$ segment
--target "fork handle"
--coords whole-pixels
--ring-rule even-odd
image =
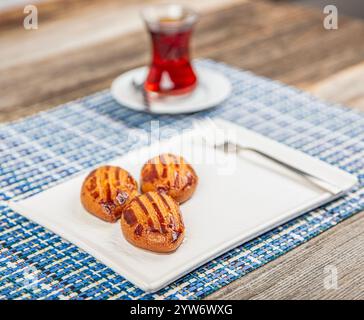
[[[316,186],[328,192],[333,195],[339,195],[342,191],[341,189],[329,182],[323,179],[298,168],[292,165],[287,162],[272,156],[263,151],[252,147],[242,146],[238,144],[233,144],[229,142],[224,143],[224,149],[227,144],[228,150],[230,145],[232,145],[239,151],[250,151],[255,153],[286,168],[303,177],[312,183]]]

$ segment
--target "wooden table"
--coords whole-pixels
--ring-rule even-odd
[[[137,13],[142,1],[96,0],[81,0],[65,1],[53,0],[48,4],[39,6],[39,30],[25,31],[22,27],[22,8],[0,16],[0,121],[12,120],[109,87],[112,79],[125,70],[147,63],[149,43]],[[258,0],[202,0],[197,5],[191,0],[183,1],[195,6],[203,14],[194,38],[194,56],[216,59],[307,90],[327,100],[342,103],[364,111],[364,21],[339,16],[339,30],[329,30],[323,28],[323,14],[316,9],[310,9],[287,3]],[[364,249],[364,211],[279,258],[212,294],[209,298],[257,299],[261,298],[276,299],[333,299],[364,299]],[[324,285],[324,267],[332,265],[338,269],[339,285],[337,290],[325,290]]]

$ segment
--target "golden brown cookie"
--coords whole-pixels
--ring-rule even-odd
[[[196,188],[198,182],[198,178],[193,168],[185,161],[183,157],[170,154],[162,154],[149,160],[143,167],[141,173],[141,188],[142,192],[155,191],[167,193],[179,203],[182,203],[188,200],[193,194]]]
[[[156,252],[170,252],[176,250],[182,242],[184,235],[184,226],[178,203],[167,195],[156,192],[148,192],[134,198],[128,205],[123,212],[120,220],[122,232],[127,240],[135,246]]]
[[[122,211],[131,200],[133,198],[138,194],[137,183],[133,177],[125,170],[119,167],[113,166],[101,166],[90,173],[86,178],[83,183],[81,191],[81,202],[86,210],[99,218],[108,222],[115,222],[120,218]]]

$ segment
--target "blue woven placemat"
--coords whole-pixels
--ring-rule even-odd
[[[193,299],[202,298],[251,271],[261,266],[317,235],[364,208],[364,115],[340,106],[328,105],[297,89],[210,60],[201,60],[196,63],[206,67],[218,69],[231,79],[233,86],[233,95],[219,107],[206,112],[187,116],[156,116],[134,112],[118,105],[111,97],[109,91],[104,91],[18,121],[0,126],[0,299],[29,298],[56,299],[106,299]],[[207,116],[224,118],[321,159],[359,177],[361,185],[347,196],[294,220],[228,252],[154,294],[146,294],[85,252],[51,232],[10,210],[5,202],[11,199],[21,199],[46,189],[74,175],[80,171],[120,155],[145,143],[151,120],[159,120],[162,127],[185,128],[191,125],[192,120]],[[130,130],[134,130],[135,142],[126,139]]]

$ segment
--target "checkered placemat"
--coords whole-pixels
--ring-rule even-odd
[[[251,271],[261,266],[317,235],[364,208],[364,115],[344,107],[328,105],[297,89],[209,60],[196,62],[206,67],[218,69],[231,79],[233,86],[233,95],[218,108],[188,116],[158,116],[134,112],[118,105],[111,97],[109,91],[104,91],[18,121],[0,126],[0,299],[29,298],[54,299],[58,298],[131,299],[191,299],[202,298]],[[362,185],[345,197],[294,220],[228,252],[154,294],[146,294],[85,252],[51,232],[12,211],[6,204],[7,200],[25,198],[69,178],[82,170],[113,158],[146,143],[151,120],[159,120],[162,127],[185,128],[191,125],[192,120],[207,116],[224,118],[302,151],[358,176]],[[134,131],[135,141],[126,138],[130,130]]]

